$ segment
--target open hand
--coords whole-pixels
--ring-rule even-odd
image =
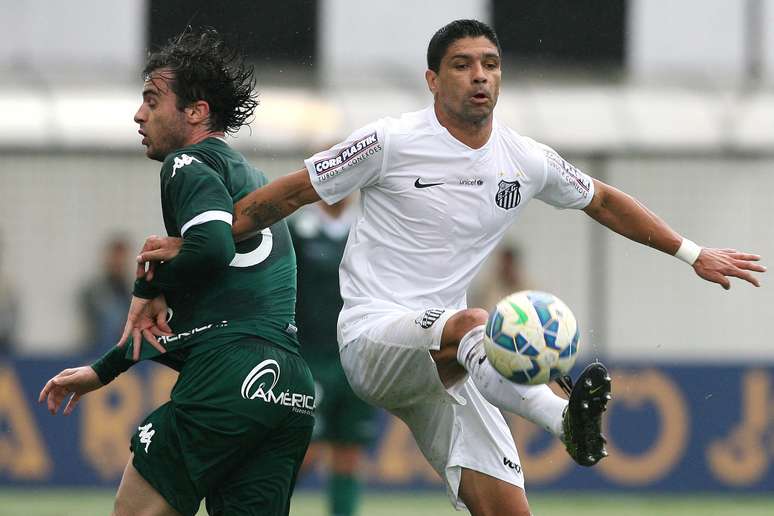
[[[62,414],[68,415],[72,412],[82,395],[102,387],[100,380],[95,371],[89,366],[80,367],[65,369],[48,381],[40,392],[38,402],[42,403],[46,399],[48,410],[52,415],[56,414],[64,399],[70,396]]]
[[[118,347],[123,347],[131,335],[133,343],[133,360],[138,361],[143,337],[160,352],[165,354],[166,350],[157,340],[156,336],[172,335],[172,331],[166,321],[168,310],[164,296],[160,295],[152,300],[133,296],[123,333],[117,344]]]
[[[696,274],[705,280],[720,284],[727,291],[731,286],[730,277],[737,277],[757,287],[761,286],[759,280],[752,272],[766,273],[767,268],[757,263],[760,259],[759,255],[740,252],[734,249],[702,248],[701,252],[693,266]]]

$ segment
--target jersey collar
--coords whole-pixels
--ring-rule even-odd
[[[491,148],[495,133],[498,131],[499,125],[497,119],[493,117],[492,131],[488,140],[483,146],[477,149],[472,148],[455,138],[438,120],[435,111],[434,106],[431,105],[427,108],[428,116],[431,126],[441,134],[444,138],[468,152],[476,154],[485,154]]]

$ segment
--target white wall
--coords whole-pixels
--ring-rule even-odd
[[[66,72],[73,75],[73,68],[87,77],[101,77],[103,81],[108,77],[103,74],[108,71],[121,77],[136,73],[144,56],[145,34],[145,2],[141,0],[108,1],[94,0],[63,1],[55,0],[36,0],[32,1],[0,0],[0,69],[11,69],[36,79],[44,78]]]
[[[146,4],[144,0],[119,1],[81,0],[74,2],[0,0],[0,82],[10,80],[53,80],[64,75],[69,80],[127,80],[135,77],[144,56]],[[713,83],[734,83],[740,80],[747,66],[748,9],[759,3],[764,75],[770,85],[774,80],[774,0],[629,0],[629,17],[627,25],[629,70],[636,79],[678,81],[687,78],[709,80]],[[421,86],[425,67],[424,56],[429,39],[440,26],[456,18],[471,17],[491,22],[490,2],[485,0],[397,0],[390,2],[362,2],[354,0],[320,0],[319,42],[322,82],[329,86],[374,83],[392,87]]]
[[[426,50],[431,37],[440,28],[452,20],[463,18],[474,18],[488,23],[489,13],[489,4],[487,0],[397,0],[386,2],[364,2],[348,0],[325,0],[320,2],[320,40],[319,45],[322,83],[329,86],[350,85],[361,83],[381,84],[397,88],[408,86],[413,87],[423,84],[426,67]]]
[[[699,279],[686,264],[610,235],[607,249],[609,269],[606,312],[609,347],[613,357],[670,362],[681,360],[701,360],[730,362],[748,360],[774,361],[774,343],[767,324],[774,315],[774,291],[771,286],[771,273],[761,276],[763,285],[760,289],[734,279],[730,292]],[[688,238],[706,246],[729,247],[761,254],[769,267],[774,257],[774,204],[770,201],[774,185],[773,163],[769,160],[664,160],[619,160],[611,164],[610,182],[637,197]]]
[[[762,73],[764,78],[769,85],[774,84],[774,0],[760,0],[762,5],[762,17],[761,22],[762,32]]]
[[[628,31],[628,69],[636,79],[673,81],[688,78],[709,80],[713,83],[733,83],[741,78],[745,70],[746,51],[745,46],[745,16],[746,0],[630,0]]]

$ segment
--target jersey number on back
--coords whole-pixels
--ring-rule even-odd
[[[262,239],[260,245],[255,249],[247,253],[236,253],[229,265],[233,267],[250,267],[258,264],[264,261],[271,253],[273,245],[273,238],[270,228],[266,228],[261,231]]]

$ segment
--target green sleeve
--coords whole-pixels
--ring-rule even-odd
[[[96,373],[101,383],[106,385],[119,375],[129,369],[135,363],[133,360],[124,357],[126,351],[125,347],[119,347],[115,346],[99,359],[90,366]]]
[[[222,176],[209,165],[192,156],[181,154],[167,159],[162,169],[161,190],[162,208],[168,233],[173,236],[187,236],[188,231],[198,223],[217,218],[231,220],[234,202]]]
[[[148,282],[141,278],[135,282],[134,294],[147,299],[154,297],[161,291],[179,289],[209,279],[209,275],[227,267],[235,255],[235,246],[231,232],[231,225],[221,221],[210,221],[205,223],[193,226],[186,231],[180,253],[173,259],[157,266],[153,280]]]

